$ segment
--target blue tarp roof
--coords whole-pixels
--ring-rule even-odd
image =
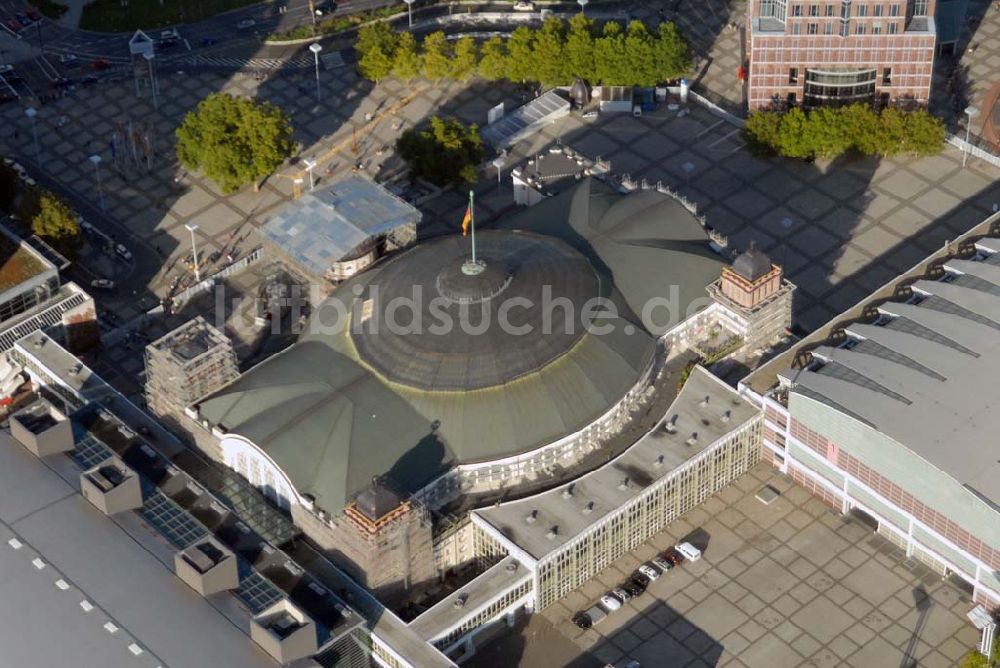
[[[420,222],[421,214],[417,209],[369,179],[357,175],[309,193],[290,204],[263,226],[263,235],[308,270],[320,275],[324,274],[332,264],[346,257],[368,239],[388,232],[403,225]]]

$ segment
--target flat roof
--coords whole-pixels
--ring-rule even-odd
[[[519,586],[533,577],[532,572],[513,557],[508,556],[464,586],[449,595],[411,621],[409,625],[413,630],[428,642],[432,642],[442,637],[458,626],[464,620],[473,616],[509,591]]]
[[[156,349],[170,354],[177,358],[181,364],[185,364],[214,348],[229,342],[228,338],[199,315],[169,332],[149,345]]]
[[[637,497],[647,488],[702,452],[720,439],[743,426],[760,412],[736,392],[699,366],[694,368],[682,389],[656,426],[621,455],[604,466],[574,481],[534,496],[497,506],[472,511],[536,560],[540,560],[580,536],[601,520]]]
[[[744,383],[759,394],[775,388],[780,377],[789,387],[789,402],[795,402],[795,395],[819,402],[893,439],[993,504],[1000,504],[1000,469],[993,436],[1000,428],[1000,407],[995,398],[995,387],[1000,368],[1000,239],[982,236],[1000,222],[1000,214],[995,214],[951,245],[952,250],[965,248],[959,255],[942,250],[887,285],[751,375]]]
[[[49,271],[56,271],[55,266],[50,263],[39,253],[18,238],[4,226],[0,225],[0,294],[33,277]]]
[[[368,178],[360,176],[353,176],[309,193],[290,203],[263,226],[262,234],[296,262],[312,273],[322,277],[334,263],[346,258],[367,241],[404,225],[417,224],[422,216],[419,210]]]
[[[260,667],[277,665],[254,647],[245,629],[177,579],[165,559],[170,553],[133,517],[109,519],[88,504],[73,485],[55,472],[60,462],[77,471],[66,458],[55,458],[48,465],[31,456],[5,433],[0,433],[0,573],[0,641],[4,648],[4,662],[13,665],[61,666],[82,665],[115,668],[210,665]]]
[[[529,134],[533,128],[539,128],[543,124],[569,114],[570,102],[554,90],[549,90],[493,123],[480,129],[480,133],[484,141],[498,148],[504,148],[510,146]]]

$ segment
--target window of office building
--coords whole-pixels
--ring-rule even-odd
[[[859,5],[857,8],[857,16],[860,17],[866,17],[867,15],[867,6],[865,5]]]
[[[810,107],[829,105],[833,106],[872,99],[875,93],[876,69],[852,70],[820,70],[806,69],[803,102],[805,106]]]
[[[789,71],[789,84],[798,84],[798,68],[792,67]]]
[[[793,23],[791,26],[791,34],[795,35],[799,35],[801,32],[801,24],[799,23]]]
[[[889,23],[888,26],[888,34],[897,34],[897,24],[895,23]]]
[[[879,23],[874,23],[872,26],[872,34],[874,35],[878,35],[882,33],[882,25]]]
[[[865,25],[861,23],[859,23],[858,25],[857,23],[855,30],[855,34],[860,35],[864,35],[866,31],[865,29]]]
[[[809,11],[808,13],[810,17],[815,17],[819,16],[819,6],[814,4],[809,6]]]
[[[792,12],[793,17],[803,17],[803,5],[799,4],[795,4],[797,5],[793,5]]]
[[[895,4],[891,4],[889,8],[889,16],[894,17],[899,17],[899,5]]]
[[[847,37],[850,32],[850,24],[849,20],[843,19],[841,21],[839,33],[841,37]]]
[[[883,68],[882,81],[882,86],[890,86],[892,82],[891,79],[892,78],[891,73],[891,67],[887,67]]]
[[[928,12],[928,0],[909,0],[910,6],[912,9],[911,15],[915,16],[926,16]]]
[[[883,16],[883,6],[881,5],[876,5],[873,10],[873,14],[875,17],[879,17]]]
[[[825,16],[828,17],[833,17],[834,15],[834,6],[832,5],[826,5],[825,10]]]
[[[818,27],[816,23],[809,23],[808,26],[808,34],[811,35],[816,35],[818,32]]]
[[[833,24],[828,22],[829,23],[824,24],[824,35],[832,35],[833,33]]]
[[[781,21],[785,21],[786,17],[786,0],[760,0],[760,16],[763,18],[772,18]]]

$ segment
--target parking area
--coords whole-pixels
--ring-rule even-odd
[[[682,517],[659,536],[541,614],[565,640],[573,643],[581,656],[566,665],[581,666],[621,665],[636,659],[644,666],[721,666],[734,667],[815,666],[954,666],[978,641],[978,634],[964,616],[971,607],[968,596],[854,519],[846,519],[763,463],[695,510]],[[592,605],[601,595],[627,578],[639,564],[694,533],[704,549],[703,559],[686,563],[652,582],[647,590],[588,631],[573,625],[571,615]],[[769,506],[756,499],[755,494],[767,484],[781,493]],[[541,661],[521,661],[521,666],[552,666]]]

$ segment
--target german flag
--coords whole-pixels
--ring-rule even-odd
[[[469,230],[472,219],[472,207],[471,202],[467,208],[462,221],[462,232],[463,236],[467,235]]]

